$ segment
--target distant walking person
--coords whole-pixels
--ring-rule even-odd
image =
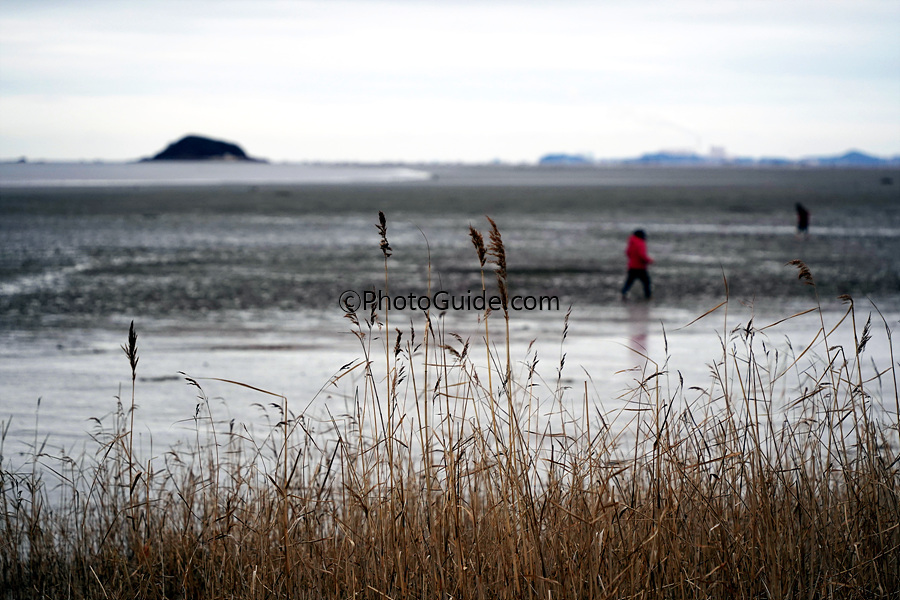
[[[810,212],[801,204],[796,202],[797,222],[797,235],[799,236],[808,237],[809,233],[809,222]]]
[[[637,229],[630,237],[628,241],[625,253],[628,259],[627,268],[628,266],[627,277],[625,283],[621,291],[622,299],[626,301],[628,292],[635,280],[640,280],[643,286],[644,295],[646,299],[650,299],[651,295],[651,283],[647,268],[653,262],[652,258],[648,256],[646,246],[646,235],[643,229]]]

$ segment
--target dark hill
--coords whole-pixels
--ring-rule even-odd
[[[249,157],[238,145],[194,135],[189,135],[169,145],[166,149],[149,159],[153,161],[164,160],[227,160],[260,162],[255,159]]]

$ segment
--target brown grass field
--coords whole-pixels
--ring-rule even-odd
[[[859,322],[854,300],[845,296],[846,314],[836,327],[823,325],[813,340],[784,354],[759,341],[760,324],[729,322],[727,293],[724,302],[701,317],[723,320],[722,355],[710,368],[712,384],[703,390],[672,383],[666,365],[647,360],[628,399],[627,427],[616,428],[589,384],[565,388],[556,370],[542,377],[535,361],[522,364],[510,356],[507,311],[483,314],[484,337],[469,341],[444,330],[438,317],[425,313],[420,327],[397,328],[389,313],[350,314],[349,323],[360,344],[360,358],[339,369],[328,384],[343,392],[350,409],[320,423],[293,412],[291,399],[256,389],[276,417],[266,437],[252,436],[240,424],[217,421],[199,380],[186,378],[198,393],[194,443],[151,458],[136,456],[132,441],[139,345],[133,329],[123,347],[133,376],[130,394],[123,394],[115,421],[94,436],[94,452],[76,457],[50,455],[36,434],[29,466],[17,469],[1,458],[0,598],[473,599],[896,598],[900,587],[900,411],[895,358],[874,376],[864,377],[865,345],[873,335],[892,335],[888,323]],[[492,220],[486,235],[472,229],[473,257],[481,265],[483,285],[506,295],[506,254],[500,231]],[[391,263],[387,221],[378,222],[387,289]],[[838,326],[853,329],[854,348],[835,346],[828,341]],[[798,261],[799,285],[814,285],[813,274]],[[493,340],[497,326],[507,334]]]

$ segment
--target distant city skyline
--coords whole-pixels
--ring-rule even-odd
[[[122,161],[151,156],[190,132],[239,144],[249,155],[275,161],[372,162],[534,162],[551,152],[614,159],[671,149],[728,156],[797,158],[836,155],[855,149],[884,158],[900,155],[900,3],[892,0],[770,2],[677,0],[671,2],[463,0],[452,4],[433,0],[192,1],[161,0],[141,3],[0,0],[0,159]]]

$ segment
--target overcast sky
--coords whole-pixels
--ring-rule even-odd
[[[128,160],[153,154],[187,132],[238,142],[249,154],[274,160],[375,161],[534,161],[549,152],[590,153],[598,158],[631,156],[662,149],[688,149],[704,153],[719,145],[733,155],[797,157],[838,153],[854,148],[880,155],[900,155],[900,0],[596,1],[558,0],[539,2],[484,0],[145,1],[140,2],[0,0],[0,158]]]

